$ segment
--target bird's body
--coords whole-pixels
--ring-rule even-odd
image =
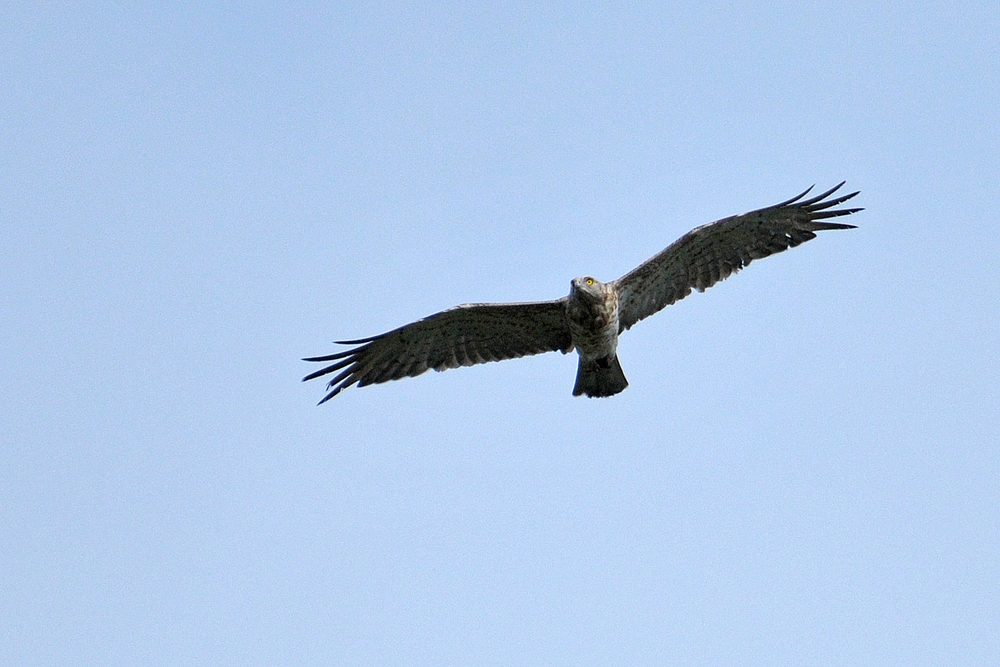
[[[566,317],[573,344],[579,355],[578,373],[573,395],[585,394],[592,397],[610,396],[622,391],[628,384],[617,358],[617,345],[620,328],[618,313],[618,296],[614,284],[606,285],[589,276],[573,279],[570,292],[566,299]]]
[[[601,397],[617,394],[628,385],[617,356],[618,336],[641,320],[697,290],[702,291],[757,259],[794,247],[815,237],[816,231],[854,228],[845,224],[822,222],[818,220],[852,214],[862,209],[829,209],[854,197],[858,192],[823,201],[844,183],[821,195],[802,201],[807,192],[780,204],[698,227],[620,279],[605,284],[590,276],[572,279],[569,295],[555,301],[499,304],[464,304],[438,313],[378,336],[340,343],[357,347],[306,361],[335,362],[305,377],[304,381],[342,370],[329,382],[328,391],[321,404],[352,384],[363,386],[420,374],[431,368],[441,370],[553,351],[579,352],[579,366],[573,394]]]

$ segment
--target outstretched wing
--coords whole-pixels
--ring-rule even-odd
[[[863,209],[855,208],[828,210],[856,196],[857,192],[825,200],[843,186],[843,182],[830,190],[810,199],[802,199],[812,188],[793,198],[774,206],[720,220],[694,229],[649,260],[614,282],[618,292],[620,325],[623,330],[690,294],[692,289],[702,291],[744,267],[754,260],[780,252],[814,238],[817,231],[832,229],[851,229],[853,225],[819,222],[819,220],[852,214]]]
[[[334,354],[303,359],[314,362],[336,362],[303,378],[309,380],[344,369],[328,383],[329,393],[322,399],[321,404],[353,384],[363,386],[419,375],[431,368],[437,371],[553,351],[567,352],[573,349],[570,330],[565,319],[565,298],[556,301],[500,304],[465,304],[435,314],[378,336],[338,343],[357,347]]]

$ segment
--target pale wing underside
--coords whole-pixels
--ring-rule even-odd
[[[329,392],[320,403],[325,402],[350,385],[364,386],[418,375],[432,368],[437,371],[553,351],[569,352],[573,347],[565,313],[564,299],[545,302],[494,304],[466,304],[443,311],[375,337],[337,343],[357,347],[330,355],[304,359],[317,362],[336,362],[303,378],[308,380],[341,370],[328,384]]]
[[[823,201],[843,186],[843,182],[831,190],[807,200],[801,200],[811,189],[794,198],[780,204],[748,213],[723,219],[697,228],[686,234],[657,255],[614,282],[618,292],[620,325],[623,330],[690,294],[693,289],[702,291],[744,267],[754,260],[780,252],[814,238],[817,230],[855,228],[851,225],[817,222],[822,219],[845,216],[863,209],[857,208],[827,210],[854,197],[858,192]]]

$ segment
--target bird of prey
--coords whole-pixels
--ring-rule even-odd
[[[694,228],[658,254],[617,280],[605,284],[589,275],[572,279],[568,296],[552,301],[496,304],[480,303],[459,305],[374,337],[336,342],[354,347],[329,355],[306,358],[308,362],[334,362],[304,377],[304,381],[340,371],[329,383],[320,405],[352,385],[364,386],[419,375],[432,368],[437,371],[553,351],[567,353],[575,349],[580,356],[573,396],[608,397],[623,391],[628,384],[616,354],[619,335],[643,319],[690,294],[693,289],[702,291],[757,260],[815,238],[817,231],[855,228],[851,225],[826,222],[820,220],[849,215],[863,208],[833,208],[853,198],[857,192],[826,199],[843,187],[844,181],[821,195],[803,199],[812,189],[779,204]]]

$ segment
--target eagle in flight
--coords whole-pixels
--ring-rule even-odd
[[[459,305],[374,337],[336,342],[354,347],[329,355],[306,358],[308,362],[334,362],[302,378],[309,380],[340,371],[330,380],[320,405],[352,385],[364,386],[419,375],[432,368],[436,371],[554,351],[579,353],[579,362],[573,396],[608,397],[623,391],[628,384],[616,354],[619,335],[643,319],[690,294],[693,288],[701,292],[755,260],[796,246],[815,237],[817,231],[855,228],[851,225],[820,221],[848,215],[864,209],[835,207],[855,197],[857,192],[826,199],[843,187],[844,182],[820,195],[803,199],[812,189],[779,204],[694,228],[658,254],[617,280],[605,284],[589,275],[572,279],[569,294],[558,300],[539,302]]]

